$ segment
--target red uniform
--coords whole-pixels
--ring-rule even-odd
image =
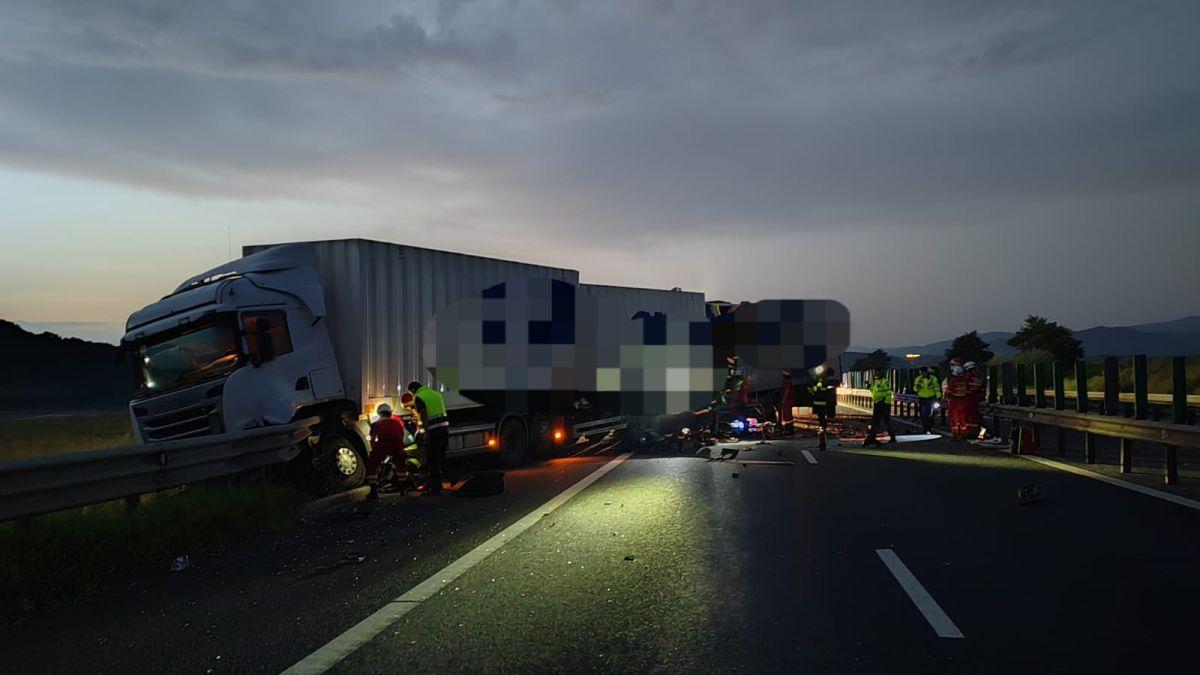
[[[785,377],[782,381],[780,399],[780,425],[786,427],[791,427],[793,423],[792,414],[792,408],[794,403],[793,394],[793,382],[791,377]]]
[[[982,423],[980,411],[980,406],[984,397],[985,377],[976,371],[972,370],[965,373],[967,393],[965,397],[962,422],[964,434],[969,437],[977,436]]]
[[[399,468],[405,467],[405,426],[401,421],[393,417],[381,417],[370,426],[371,444],[372,448],[367,463],[367,473],[370,477],[377,473],[386,456],[391,456],[395,465]]]
[[[967,436],[971,404],[969,374],[957,375],[951,374],[947,379],[944,386],[947,402],[947,414],[953,438],[962,438]],[[978,417],[978,404],[974,408]]]

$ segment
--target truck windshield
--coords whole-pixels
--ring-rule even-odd
[[[225,374],[237,367],[239,360],[238,342],[232,321],[224,321],[195,330],[141,346],[138,353],[141,386],[145,392],[156,392],[169,390],[183,385],[206,380]]]

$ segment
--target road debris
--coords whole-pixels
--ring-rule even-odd
[[[1043,495],[1043,487],[1039,484],[1030,484],[1022,486],[1018,490],[1018,503],[1021,505],[1031,505],[1041,503]]]
[[[731,477],[735,479],[739,478],[739,473],[735,472],[731,474]]]
[[[635,560],[635,556],[633,555],[626,555],[624,558],[625,561],[633,561]]]
[[[366,561],[366,556],[355,553],[350,553],[335,562],[319,566],[297,577],[302,580],[333,572],[343,567],[360,564]]]
[[[190,567],[190,559],[188,555],[182,555],[174,558],[171,563],[170,568],[170,572],[177,572],[185,570]]]

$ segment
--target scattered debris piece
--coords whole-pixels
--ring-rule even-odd
[[[1018,493],[1018,501],[1020,505],[1028,505],[1037,504],[1042,501],[1043,491],[1041,484],[1029,484],[1019,488]]]
[[[174,558],[170,566],[170,572],[177,572],[185,570],[190,567],[190,559],[188,555],[182,555]]]
[[[624,558],[625,561],[633,561],[635,560],[635,556],[633,555],[626,555]]]
[[[735,479],[739,478],[739,473],[735,472],[733,473],[732,473],[731,477]]]
[[[366,560],[366,556],[355,553],[349,553],[339,560],[325,565],[321,565],[306,573],[299,576],[299,579],[307,579],[332,572],[346,566],[361,564]]]

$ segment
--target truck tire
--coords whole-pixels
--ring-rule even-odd
[[[329,434],[327,438],[322,439],[319,452],[324,468],[324,480],[329,491],[336,492],[356,488],[364,483],[366,476],[366,459],[362,450],[346,433],[340,431]]]
[[[519,420],[509,419],[502,424],[499,435],[500,455],[501,462],[507,466],[516,466],[524,461],[527,453],[528,442],[524,426]]]

